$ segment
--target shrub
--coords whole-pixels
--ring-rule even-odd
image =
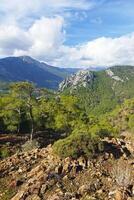
[[[10,152],[8,147],[7,146],[3,146],[0,150],[0,158],[4,159],[5,158],[10,156]]]
[[[55,153],[56,152],[59,156],[63,157],[67,157],[70,156],[76,158],[82,155],[88,156],[89,157],[94,155],[100,152],[101,151],[103,151],[103,143],[101,140],[102,138],[111,136],[115,134],[113,130],[106,124],[105,126],[104,124],[102,125],[98,124],[93,126],[92,127],[86,124],[82,124],[82,123],[77,125],[71,135],[64,139],[58,140],[60,141],[55,142],[53,148]]]
[[[15,188],[8,188],[5,192],[3,196],[2,195],[2,200],[8,200],[12,198],[15,194],[16,192]]]
[[[94,127],[93,125],[92,131],[95,132],[98,136],[102,138],[107,137],[112,137],[110,136],[115,137],[118,135],[119,130],[115,127],[113,127],[107,119],[108,118],[105,118],[101,117],[98,123],[98,125],[97,123]]]
[[[39,148],[39,143],[35,140],[29,140],[24,144],[23,144],[21,148],[22,148],[22,151],[26,152],[24,151],[29,151],[34,149]]]
[[[53,147],[54,151],[55,152],[60,156],[64,158],[70,156],[74,158],[76,158],[82,155],[91,156],[95,154],[98,150],[98,143],[100,142],[99,138],[92,137],[90,133],[81,133],[79,134],[72,134],[68,137],[64,139],[60,140],[55,143]]]

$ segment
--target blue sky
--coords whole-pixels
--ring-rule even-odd
[[[118,37],[129,33],[134,31],[134,1],[132,0],[120,0],[122,1],[115,0],[109,1],[111,0],[103,1],[94,1],[96,2],[96,6],[92,9],[90,10],[84,11],[85,15],[85,17],[82,17],[83,16],[83,12],[79,11],[78,10],[79,17],[76,17],[75,16],[75,12],[71,15],[74,15],[74,20],[71,20],[71,24],[68,28],[67,26],[67,31],[68,37],[67,44],[76,44],[81,43],[100,37],[104,36],[107,37]],[[103,2],[98,4],[97,3],[97,2]],[[83,19],[79,19],[80,16]]]
[[[56,66],[69,67],[109,66],[117,64],[134,64],[134,60],[133,56],[134,52],[134,0],[27,0],[0,0],[0,57],[28,55],[40,60]]]

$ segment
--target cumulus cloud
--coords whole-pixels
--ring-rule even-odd
[[[41,59],[42,58],[43,60],[45,56],[47,60],[57,56],[57,54],[59,47],[63,44],[65,37],[65,31],[63,31],[63,29],[64,21],[62,17],[57,17],[55,18],[42,18],[41,20],[37,20],[29,30],[28,33],[30,38],[32,39],[33,43],[29,51],[30,54]]]
[[[133,57],[134,49],[134,33],[129,34],[121,37],[116,38],[102,37],[91,41],[87,41],[86,43],[76,46],[71,47],[64,44],[64,42],[66,39],[66,34],[64,30],[65,22],[63,18],[59,16],[52,18],[46,18],[44,17],[39,20],[36,20],[34,24],[27,30],[24,30],[16,26],[0,26],[0,51],[1,55],[16,55],[14,56],[27,55],[32,56],[42,61],[44,61],[57,66],[72,67],[78,67],[101,66],[110,66],[118,64],[134,64],[134,55]]]
[[[53,0],[22,0],[18,2],[18,0],[10,0],[12,1],[6,0],[1,0],[0,3],[0,13],[2,13],[0,20],[1,23],[14,24],[18,23],[20,24],[20,21],[25,21],[21,25],[24,26],[25,24],[25,22],[27,26],[34,21],[35,17],[38,18],[42,18],[40,17],[45,16],[47,17],[56,15],[60,13],[60,14],[64,15],[64,12],[67,11],[74,9],[79,10],[88,10],[95,6],[96,5],[94,0],[55,0],[57,1]],[[27,19],[27,23],[25,20]]]
[[[115,38],[107,37],[101,37],[91,41],[87,41],[86,43],[75,46],[68,46],[64,44],[67,38],[66,31],[66,25],[67,25],[65,16],[62,15],[60,11],[68,11],[72,9],[76,9],[76,17],[80,18],[79,17],[79,12],[77,10],[81,10],[82,13],[84,13],[84,17],[86,17],[85,12],[86,9],[91,9],[94,4],[95,0],[77,0],[56,0],[56,4],[54,0],[23,0],[18,3],[18,0],[1,0],[0,5],[0,19],[1,23],[0,28],[0,57],[9,56],[7,55],[13,56],[28,55],[40,60],[56,66],[69,67],[78,67],[101,66],[109,66],[119,64],[134,64],[134,33]],[[100,19],[96,17],[96,20],[92,23],[100,23]],[[25,27],[26,20],[28,25]],[[21,23],[24,19],[25,23]]]
[[[71,48],[63,46],[62,45],[63,57],[56,59],[54,64],[57,65],[78,67],[103,66],[123,65],[125,64],[129,65],[134,65],[134,55],[133,57],[134,49],[134,33],[132,33],[127,35],[116,38],[101,37],[83,44],[82,45]]]
[[[1,55],[12,55],[15,50],[17,49],[26,50],[30,47],[31,43],[31,41],[28,35],[28,33],[22,30],[18,27],[14,26],[10,25],[12,26],[7,26],[1,25],[0,28],[0,49]]]
[[[62,17],[58,16],[54,18],[46,18],[44,17],[39,20],[36,20],[34,24],[27,30],[24,30],[14,25],[10,26],[1,26],[0,29],[0,49],[1,55],[13,55],[17,56],[24,55],[29,55],[43,60],[44,59],[47,61],[49,61],[56,57],[58,53],[60,47],[63,43],[65,38],[65,32],[63,29],[64,24],[64,20]]]
[[[84,64],[88,65],[107,66],[105,65],[110,66],[118,64],[134,64],[134,59],[133,55],[134,51],[134,33],[120,37],[116,38],[112,38],[102,37],[95,40],[89,42],[81,47],[80,51],[81,51],[83,65]]]

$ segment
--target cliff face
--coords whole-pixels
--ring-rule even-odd
[[[77,74],[72,75],[64,80],[64,81],[60,83],[59,88],[60,91],[65,91],[63,90],[69,88],[72,89],[77,89],[77,87],[87,87],[88,85],[89,84],[90,84],[93,79],[94,75],[93,77],[93,73],[88,70],[81,70],[76,73]]]
[[[72,89],[76,89],[80,87],[85,87],[85,88],[89,86],[92,82],[94,78],[99,81],[99,79],[98,75],[100,75],[102,79],[107,78],[108,78],[107,81],[110,82],[111,82],[111,86],[112,88],[112,84],[125,83],[133,80],[134,82],[134,67],[130,66],[116,66],[108,69],[94,72],[93,71],[85,70],[81,70],[74,74],[68,77],[59,84],[59,90],[62,91],[63,91],[68,88]]]

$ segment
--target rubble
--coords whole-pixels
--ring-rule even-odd
[[[129,200],[134,199],[134,178],[131,186],[128,182],[128,187],[130,187],[123,191],[126,196],[122,197],[123,192],[121,192],[120,188],[112,174],[112,169],[117,166],[117,162],[121,160],[128,163],[132,170],[133,166],[132,163],[134,163],[133,156],[129,157],[124,157],[124,151],[118,159],[112,155],[111,157],[112,152],[107,152],[103,153],[99,156],[86,161],[81,157],[75,161],[71,158],[67,158],[62,160],[57,156],[53,152],[51,144],[48,147],[40,149],[35,149],[29,152],[24,152],[18,153],[10,157],[0,161],[0,175],[3,180],[8,178],[8,187],[15,189],[15,194],[9,199],[14,200],[66,200],[70,199],[75,200],[85,199],[108,200]],[[122,141],[115,140],[113,145],[118,145]],[[124,143],[123,146],[120,145],[121,152],[124,147]],[[132,171],[132,176],[134,176],[134,171]],[[1,196],[5,194],[0,194]]]

